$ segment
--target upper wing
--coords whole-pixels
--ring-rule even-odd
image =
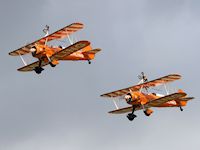
[[[24,55],[30,53],[30,50],[35,44],[36,43],[39,41],[36,41],[30,44],[28,44],[16,50],[9,53],[9,55],[14,56]]]
[[[58,52],[51,56],[52,61],[53,60],[55,59],[57,60],[62,59],[62,58],[71,54],[82,49],[87,46],[91,44],[90,43],[89,41],[80,41],[76,43]]]
[[[48,42],[52,40],[61,39],[62,39],[81,29],[83,29],[84,25],[81,23],[73,23],[69,25],[49,35],[39,40],[39,43],[45,43],[46,41]]]
[[[47,40],[47,42],[52,40],[65,38],[67,36],[83,28],[83,24],[81,23],[73,23],[69,25],[49,35],[45,37],[39,39],[18,49],[9,53],[9,55],[14,56],[24,55],[30,53],[30,49],[36,44],[44,44]]]
[[[159,106],[160,105],[169,101],[170,101],[181,98],[187,95],[185,94],[187,93],[174,93],[169,95],[156,99],[151,101],[144,105],[144,108],[155,107]],[[132,106],[128,107],[127,107],[119,109],[114,110],[109,112],[109,113],[116,114],[121,114],[131,112],[133,108]],[[135,111],[140,110],[143,108],[141,107],[143,106],[139,105],[137,107],[136,105]]]
[[[111,92],[101,95],[103,97],[118,97],[126,94],[130,92],[130,90],[133,91],[137,91],[141,89],[142,88],[146,88],[160,85],[162,84],[171,82],[177,80],[181,78],[181,75],[175,74],[171,74],[166,76],[150,81],[140,84],[136,85],[126,88],[118,90]]]

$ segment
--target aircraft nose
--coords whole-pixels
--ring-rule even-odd
[[[30,52],[35,52],[36,50],[36,48],[34,47],[30,49]]]

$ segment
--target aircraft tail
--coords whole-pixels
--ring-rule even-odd
[[[85,47],[82,49],[82,52],[86,52],[92,50],[92,49],[91,45],[89,45]]]
[[[192,100],[193,99],[195,98],[193,97],[187,97],[187,95],[183,97],[182,97],[177,100],[175,100],[179,103],[180,103],[181,106],[186,106],[188,101]],[[179,89],[178,92],[181,93],[186,93],[181,89]]]
[[[186,93],[181,89],[180,90],[179,88],[178,93]]]
[[[83,53],[85,56],[89,58],[89,60],[94,59],[96,53],[100,52],[102,50],[100,49],[94,49],[84,52]]]

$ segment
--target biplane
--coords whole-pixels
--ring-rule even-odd
[[[18,49],[9,53],[9,55],[14,56],[20,56],[21,59],[25,66],[21,68],[18,69],[18,71],[26,72],[30,71],[34,71],[38,74],[39,74],[44,70],[43,67],[47,65],[54,67],[58,64],[60,60],[71,60],[75,61],[82,60],[87,60],[90,65],[91,61],[91,60],[95,58],[95,54],[102,50],[98,48],[93,50],[89,41],[82,41],[74,42],[72,38],[70,37],[72,33],[74,33],[81,29],[83,29],[83,24],[81,23],[73,23],[69,25],[51,34],[49,34],[49,26],[45,26],[47,27],[42,31],[46,34],[45,35],[44,37],[37,40]],[[54,41],[64,40],[65,38],[69,40],[70,44],[70,45],[66,47],[59,45],[53,46],[49,44],[49,42]],[[27,54],[31,54],[33,57],[38,59],[38,61],[28,65],[22,56]]]
[[[179,107],[182,112],[183,110],[182,106],[186,106],[186,105],[188,101],[193,99],[193,97],[188,97],[186,93],[182,90],[181,89],[176,92],[169,94],[169,90],[167,88],[166,84],[181,79],[181,75],[175,74],[171,74],[154,80],[148,81],[147,77],[145,76],[143,72],[142,73],[139,77],[140,81],[137,85],[131,86],[130,87],[118,90],[104,94],[100,95],[103,97],[110,98],[112,98],[114,103],[116,107],[116,109],[109,112],[109,113],[114,114],[119,114],[128,113],[127,117],[130,121],[134,120],[135,117],[138,117],[133,113],[138,110],[143,110],[143,111],[146,116],[150,116],[153,112],[152,107],[166,108],[167,107]],[[122,108],[119,108],[115,100],[115,98],[121,99],[131,106]],[[161,93],[151,92],[150,91],[156,90],[154,89],[150,89],[153,88],[157,87],[158,86],[163,86],[164,90],[166,94]]]

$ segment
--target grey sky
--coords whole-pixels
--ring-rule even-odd
[[[1,34],[0,38],[1,60],[0,66],[1,70],[0,120],[0,150],[64,150],[68,149],[77,150],[85,149],[108,150],[112,149],[119,150],[123,149],[132,150],[160,149],[165,150],[189,149],[196,150],[200,147],[199,141],[200,137],[199,130],[200,125],[199,112],[199,74],[200,24],[200,1],[196,0],[118,0],[83,0],[46,0],[40,1],[20,0],[16,1],[6,0],[0,0]],[[81,22],[85,24],[85,29],[76,34],[79,39],[90,40],[94,48],[102,48],[102,52],[98,54],[90,66],[85,62],[63,62],[55,68],[46,67],[44,72],[39,76],[34,73],[20,73],[15,70],[23,65],[18,57],[9,57],[7,53],[43,36],[42,30],[47,23],[52,32],[74,22]],[[137,76],[143,70],[151,79],[172,73],[179,73],[183,75],[183,79],[173,84],[177,88],[182,88],[190,95],[196,97],[181,113],[178,109],[156,109],[153,115],[148,118],[142,112],[135,112],[138,116],[133,122],[129,122],[125,115],[108,115],[108,111],[114,109],[113,104],[108,100],[99,97],[100,94],[129,86],[138,82]]]

